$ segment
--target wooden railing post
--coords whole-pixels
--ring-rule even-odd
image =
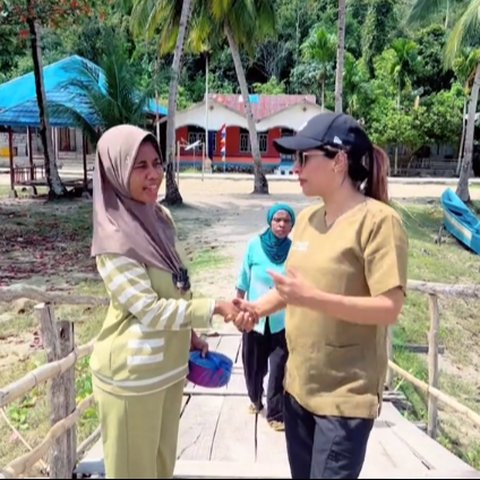
[[[440,319],[438,297],[434,294],[429,294],[430,328],[428,336],[428,371],[429,387],[438,388],[439,379],[438,358],[439,333]],[[432,438],[436,438],[437,432],[438,402],[434,396],[428,393],[428,417],[427,432]]]
[[[392,326],[388,326],[386,335],[387,355],[388,360],[393,361],[393,330]],[[394,373],[391,368],[387,367],[386,378],[385,382],[388,390],[393,390],[393,381]]]
[[[74,340],[73,323],[66,321],[56,322],[52,305],[43,303],[35,307],[40,323],[43,340],[48,362],[55,361],[65,357],[74,350]],[[74,412],[76,408],[75,381],[75,368],[71,367],[58,377],[52,380],[49,395],[52,411],[51,422],[52,426]],[[57,439],[52,445],[50,459],[50,478],[71,478],[76,460],[76,429],[74,425]]]

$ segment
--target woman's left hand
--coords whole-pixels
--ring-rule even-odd
[[[191,341],[191,345],[190,350],[196,350],[201,351],[202,358],[203,357],[205,357],[208,352],[209,348],[208,342],[201,337],[196,334],[192,329]]]
[[[307,306],[306,303],[307,299],[311,296],[314,290],[311,284],[306,281],[295,269],[291,268],[287,270],[286,276],[273,271],[267,271],[270,275],[275,283],[275,286],[282,299],[288,304],[294,305]]]

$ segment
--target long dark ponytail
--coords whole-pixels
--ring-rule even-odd
[[[364,194],[367,196],[385,203],[389,203],[388,192],[388,176],[389,160],[388,156],[384,150],[376,145],[373,145],[371,152],[369,152],[369,162],[368,174],[364,188]]]

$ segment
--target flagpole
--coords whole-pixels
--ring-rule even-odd
[[[208,78],[209,74],[208,69],[208,52],[206,53],[205,78],[205,148],[206,156],[208,157],[209,156],[209,152],[208,143],[209,142],[208,135]],[[202,177],[203,179],[204,163],[205,159],[203,159],[202,162]]]

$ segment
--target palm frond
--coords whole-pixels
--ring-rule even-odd
[[[168,53],[173,50],[179,30],[171,27],[179,24],[182,5],[182,0],[135,0],[131,15],[131,27],[135,38],[144,37],[148,40],[150,40],[160,33],[159,46],[162,54]]]
[[[206,0],[209,5],[209,7],[213,20],[218,23],[222,23],[227,17],[229,13],[235,6],[235,4],[240,3],[235,0]],[[200,1],[206,1],[202,0]]]
[[[414,4],[407,18],[407,22],[412,23],[418,23],[436,13],[441,11],[446,8],[446,0],[417,0]]]
[[[215,24],[211,20],[210,13],[204,2],[198,2],[189,28],[189,36],[186,43],[186,49],[193,53],[199,53],[209,51],[218,40],[221,36],[218,31],[214,31]]]
[[[445,50],[445,65],[450,68],[469,35],[471,33],[479,28],[480,20],[480,0],[470,0],[469,4],[459,19],[456,23],[447,40]]]

